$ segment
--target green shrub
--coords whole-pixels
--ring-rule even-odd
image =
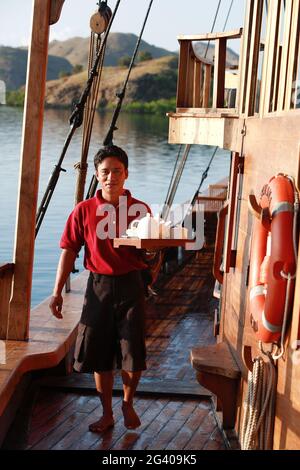
[[[14,91],[8,91],[6,95],[6,104],[9,106],[18,106],[22,107],[24,106],[25,92],[24,90],[18,90]]]
[[[73,74],[77,74],[83,72],[83,65],[79,64],[75,64],[77,65],[74,65],[72,72]]]
[[[147,60],[152,60],[153,58],[152,54],[148,51],[140,51],[138,54],[138,61],[140,62],[149,61]]]
[[[164,115],[168,112],[175,111],[176,107],[176,97],[168,99],[161,99],[148,102],[135,102],[129,103],[123,106],[123,110],[127,112],[140,113],[149,114]]]
[[[131,61],[131,57],[128,55],[121,57],[118,61],[118,65],[121,66],[128,67]]]
[[[59,72],[58,76],[60,79],[63,78],[67,77],[71,75],[71,72],[68,72],[63,70]]]

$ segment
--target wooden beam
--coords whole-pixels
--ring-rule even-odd
[[[209,65],[205,65],[204,73],[204,77],[203,96],[202,105],[204,108],[208,108],[209,106],[210,91],[211,79],[211,75],[212,67]]]
[[[274,99],[273,97],[274,104],[273,111],[277,111],[278,101],[279,88],[280,72],[281,65],[282,51],[282,47],[283,46],[279,45],[277,50],[276,67],[275,80],[274,95]]]
[[[187,107],[191,107],[193,106],[194,84],[194,76],[195,72],[194,71],[196,63],[192,45],[190,42],[190,53],[188,63],[186,87],[185,102]]]
[[[235,108],[238,112],[240,110],[240,106],[241,88],[240,90],[241,84],[241,77],[243,62],[242,56],[243,52],[243,48],[244,32],[243,34],[240,41],[239,58],[239,62],[237,70],[238,70],[237,75],[237,84],[236,99]],[[226,74],[225,76],[225,88],[226,86]]]
[[[203,86],[202,81],[202,66],[201,62],[197,61],[195,61],[194,66],[194,73],[193,100],[193,108],[200,108],[201,106],[201,98],[202,98],[201,94],[202,86]]]
[[[178,70],[177,96],[177,107],[186,107],[186,92],[188,76],[188,66],[190,58],[190,54],[191,42],[180,42],[180,52]]]
[[[263,0],[257,0],[254,5],[253,16],[253,20],[251,34],[251,41],[249,57],[249,62],[246,93],[245,110],[246,115],[250,116],[254,115],[255,109],[256,94],[257,84],[257,78],[259,55],[261,29],[263,6]]]
[[[51,25],[55,24],[59,20],[63,6],[65,0],[51,0],[50,20],[49,23]]]
[[[285,106],[285,100],[286,84],[288,64],[289,52],[289,45],[290,31],[292,16],[292,0],[288,1],[290,2],[286,2],[285,14],[284,31],[282,50],[282,56],[280,74],[279,88],[278,105],[277,110],[280,111],[284,110]]]
[[[51,0],[34,0],[32,31],[27,72],[27,81],[25,98],[20,171],[14,254],[15,270],[13,282],[12,299],[10,305],[8,332],[8,339],[23,340],[28,339],[28,330],[30,310],[33,265],[34,253],[36,212],[38,193],[38,187],[40,167],[44,105],[49,33],[49,24]]]
[[[240,38],[243,32],[243,27],[238,29],[226,32],[212,33],[203,34],[197,35],[180,35],[176,38],[180,41],[197,41],[214,40],[227,38],[231,39]]]
[[[254,0],[247,1],[247,4],[244,23],[245,27],[244,32],[242,38],[241,53],[240,58],[240,74],[239,97],[239,114],[241,115],[245,113],[245,107],[247,91],[247,85],[249,77],[248,73],[249,65],[249,59],[251,39],[251,35],[253,19]]]
[[[281,3],[276,0],[270,0],[266,37],[266,42],[264,52],[264,59],[261,85],[260,104],[260,113],[262,117],[272,111],[274,106],[274,92],[276,84],[275,75],[276,77],[276,63],[279,35]]]
[[[228,215],[228,219],[226,231],[227,231],[226,236],[224,247],[224,272],[228,273],[230,271],[230,267],[234,267],[232,253],[232,246],[233,236],[235,225],[236,208],[238,183],[239,174],[243,172],[243,165],[244,157],[240,157],[239,153],[233,151],[232,157],[230,183],[229,189],[230,191],[229,200]]]
[[[288,61],[287,75],[286,86],[286,92],[285,105],[284,107],[285,111],[289,111],[291,109],[292,99],[293,85],[294,87],[297,80],[298,51],[299,49],[300,19],[300,0],[293,0],[292,20],[291,25],[289,46]]]
[[[226,59],[226,48],[227,42],[226,38],[216,40],[215,51],[214,77],[213,97],[213,101],[212,108],[223,108],[224,106],[225,77]]]

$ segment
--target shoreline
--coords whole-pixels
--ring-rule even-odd
[[[165,115],[168,111],[169,112],[175,111],[176,105],[176,97],[168,99],[162,99],[154,100],[146,102],[139,101],[135,101],[123,105],[122,111],[126,113],[143,114]],[[20,93],[19,91],[11,91],[7,93],[6,104],[0,106],[7,107],[15,107],[22,108],[24,105],[24,93]],[[71,110],[72,105],[49,104],[45,104],[45,109],[52,109]],[[101,107],[96,109],[97,112],[101,114],[110,113],[114,111],[115,107],[112,103],[110,105],[104,108]]]

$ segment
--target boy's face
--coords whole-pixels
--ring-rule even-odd
[[[96,173],[96,177],[98,181],[101,185],[103,193],[109,195],[110,198],[116,198],[120,196],[123,191],[124,183],[128,176],[128,171],[125,167],[123,163],[119,161],[117,157],[106,157],[98,166]]]

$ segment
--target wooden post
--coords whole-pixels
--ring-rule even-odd
[[[235,257],[236,251],[232,249],[233,234],[236,222],[236,206],[238,198],[238,182],[239,176],[243,171],[244,157],[240,157],[239,152],[232,152],[232,158],[230,178],[230,186],[229,184],[230,191],[228,213],[228,221],[227,225],[226,232],[224,251],[224,259],[223,264],[224,268],[224,272],[228,273],[230,271],[230,267],[235,267]]]
[[[214,75],[213,107],[217,109],[218,108],[223,108],[224,106],[225,77],[226,59],[226,48],[227,42],[226,38],[216,39],[215,52]]]
[[[192,54],[192,43],[190,43],[190,50],[188,64],[187,76],[186,89],[185,103],[187,108],[191,108],[193,107],[194,85],[194,77],[195,73],[194,71],[196,63],[195,61],[194,54]]]
[[[8,318],[9,312],[9,304],[11,293],[12,279],[14,270],[14,266],[11,262],[6,264],[0,265],[0,339],[6,339],[7,337]]]
[[[272,111],[274,104],[274,93],[276,82],[275,78],[276,70],[276,61],[277,55],[279,26],[281,3],[273,0],[269,3],[269,8],[264,55],[264,60],[261,84],[260,105],[260,115],[262,117]]]
[[[193,98],[193,107],[196,108],[200,108],[201,106],[201,99],[202,79],[202,65],[200,61],[196,60],[195,62],[194,71],[194,77]]]
[[[251,39],[249,57],[247,84],[245,102],[245,112],[246,116],[253,116],[255,112],[256,93],[257,87],[257,78],[259,55],[260,44],[261,28],[263,8],[263,0],[258,0],[254,5],[251,34]]]
[[[211,72],[212,68],[211,65],[209,65],[205,64],[204,75],[203,97],[203,106],[204,108],[208,108],[209,106],[210,90],[211,78]]]
[[[240,61],[240,72],[239,95],[239,114],[241,115],[245,113],[246,97],[247,91],[247,87],[249,76],[248,72],[249,66],[249,60],[251,39],[252,25],[253,18],[254,0],[249,0],[246,5],[245,19],[244,22],[245,26],[244,28],[241,48]]]
[[[286,83],[288,66],[289,54],[289,45],[290,33],[292,18],[292,0],[287,2],[285,12],[284,31],[282,49],[282,53],[280,73],[279,90],[277,111],[283,111],[285,106],[286,88]]]
[[[19,190],[16,225],[14,255],[15,269],[13,284],[12,299],[10,305],[8,332],[8,339],[15,340],[28,340],[31,294],[34,253],[36,212],[37,205],[43,121],[44,103],[48,47],[51,0],[34,0],[33,7],[33,17],[32,30],[27,70],[27,80],[24,111]]]
[[[297,88],[296,84],[297,78],[298,53],[299,49],[299,35],[300,31],[299,20],[300,0],[293,0],[293,10],[292,14],[290,31],[289,48],[287,69],[286,92],[286,96],[284,109],[287,111],[294,108],[292,101],[293,86]]]
[[[190,56],[190,41],[180,41],[180,53],[178,71],[177,99],[177,108],[182,107],[187,107],[186,99],[187,89],[188,71]]]

